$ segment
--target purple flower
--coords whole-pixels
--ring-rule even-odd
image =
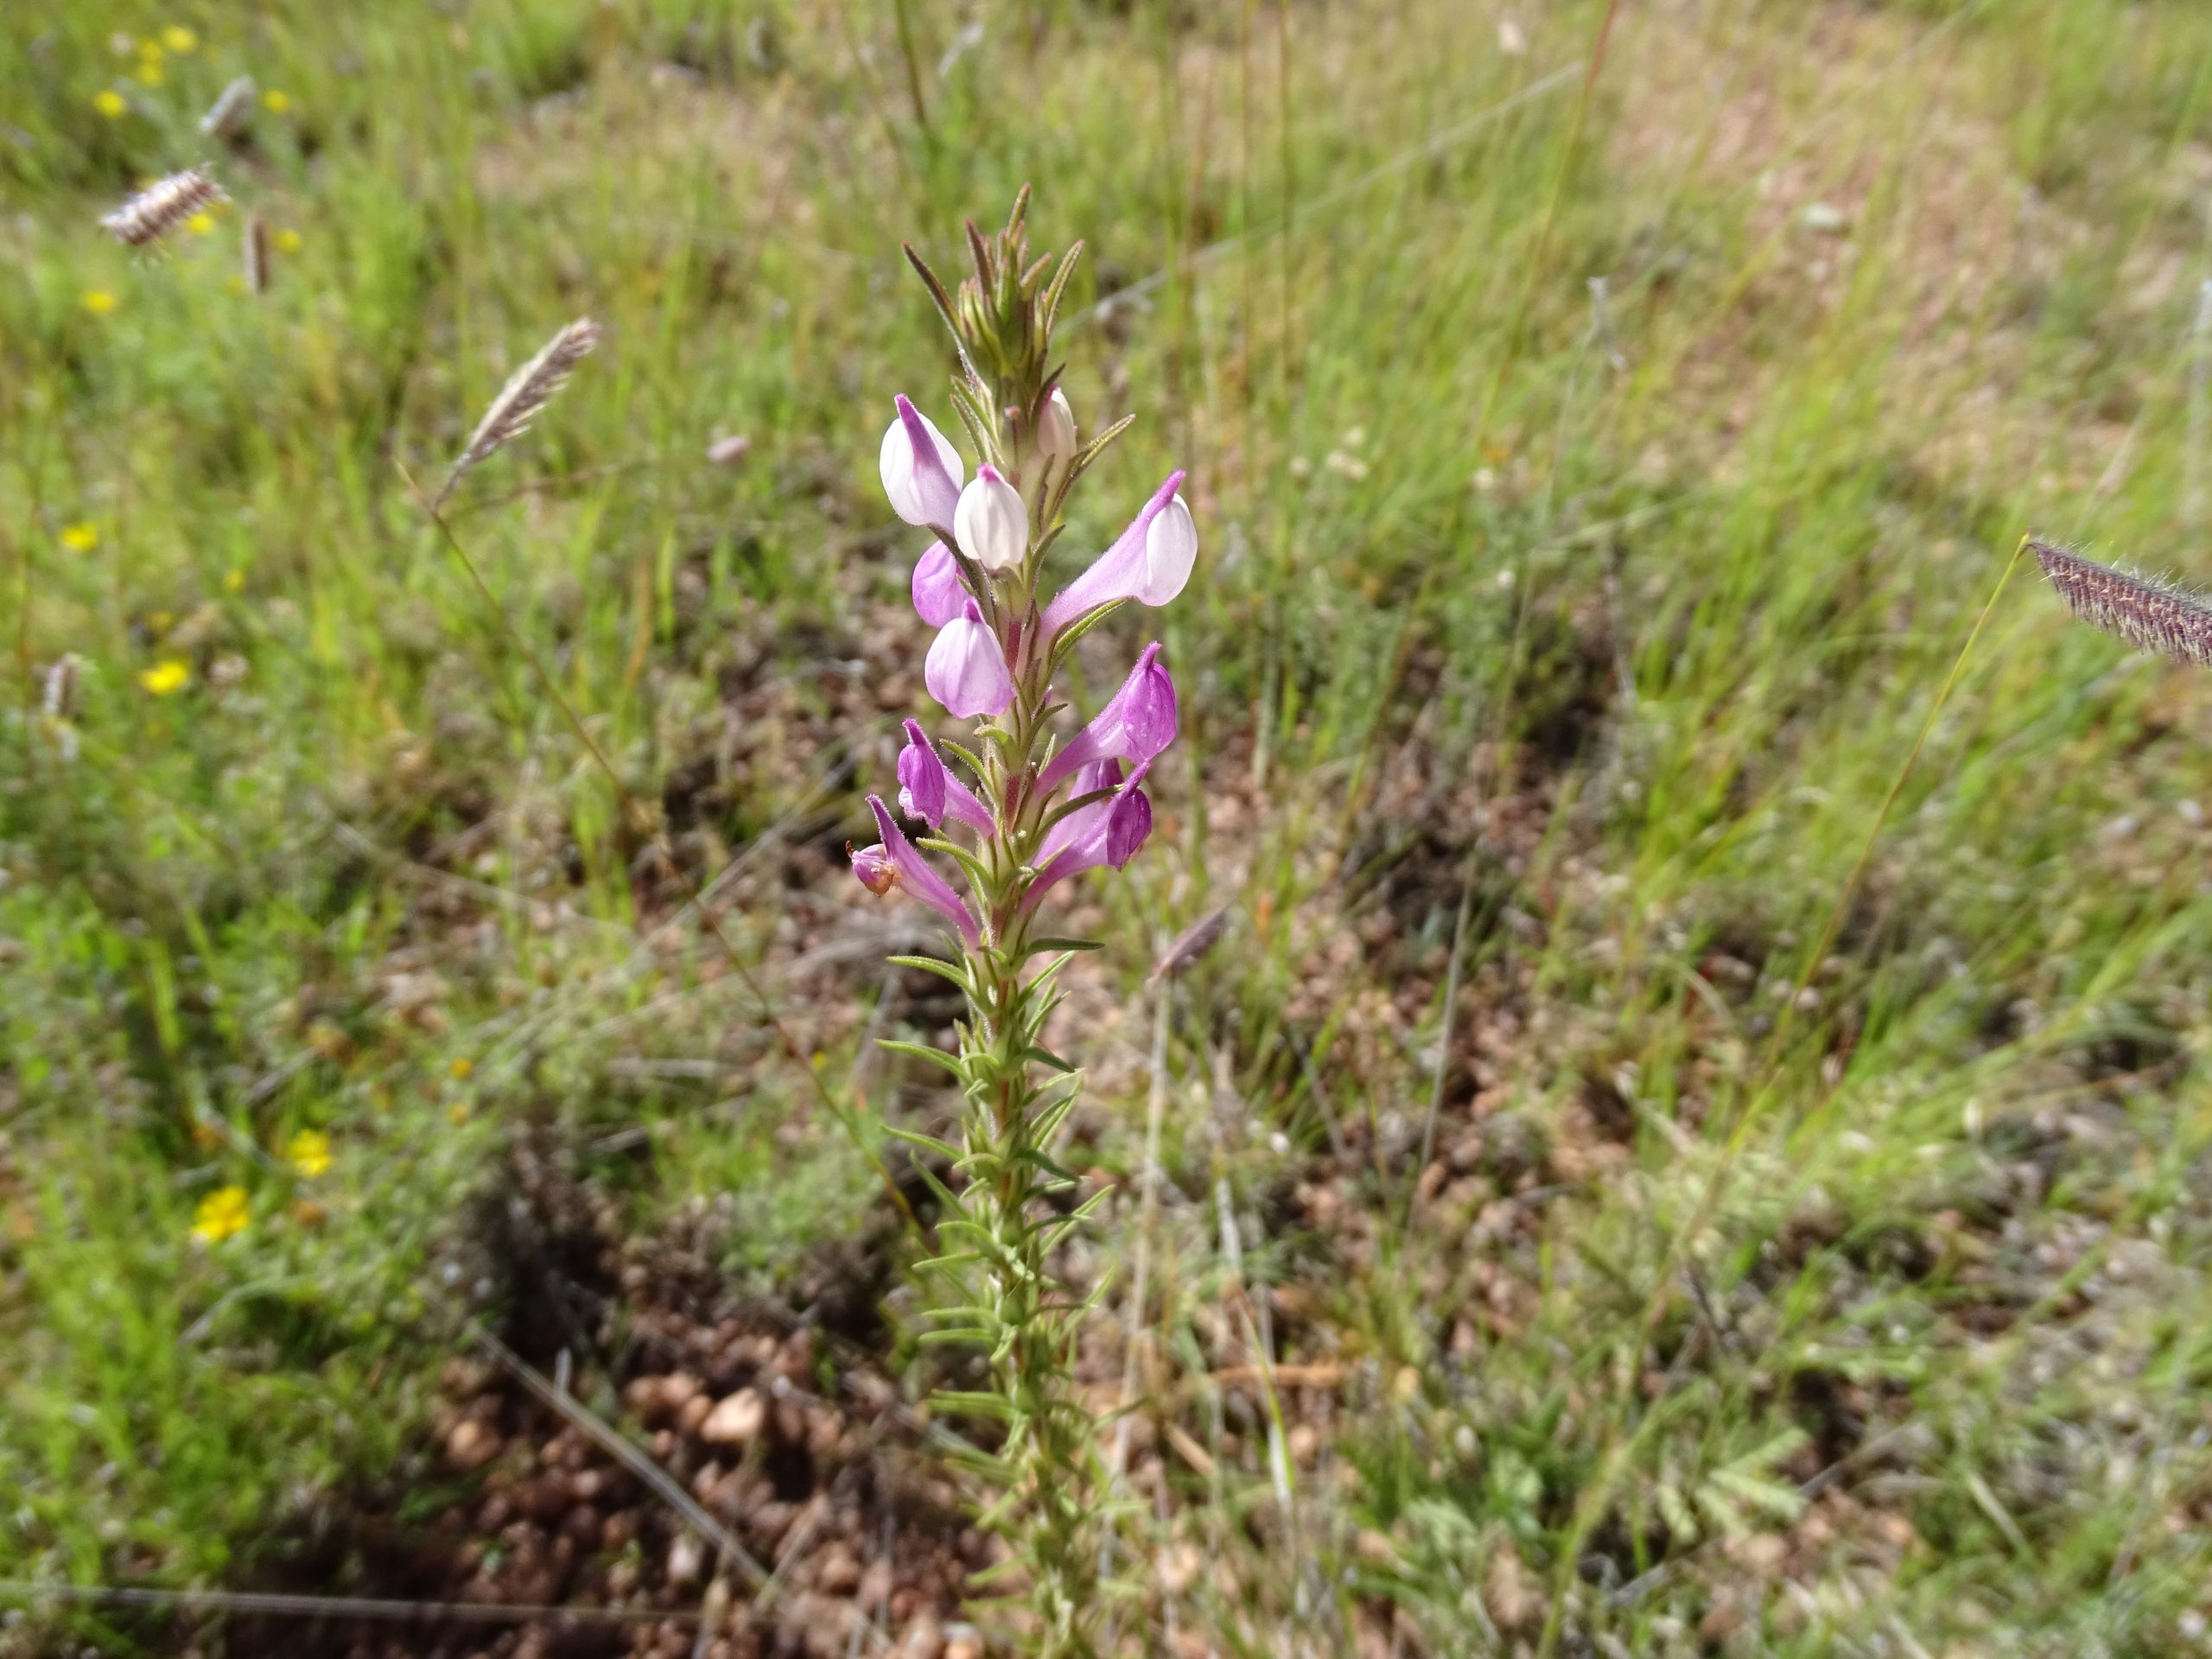
[[[973,600],[965,601],[963,614],[943,626],[925,658],[925,682],[928,690],[957,718],[1002,714],[1012,700],[1014,688],[1003,649],[996,635],[983,622]]]
[[[1064,817],[1046,836],[1039,855],[1037,874],[1022,901],[1025,911],[1033,908],[1047,889],[1065,879],[1105,864],[1117,869],[1127,867],[1148,836],[1152,824],[1151,802],[1141,786],[1151,762],[1141,762],[1124,782],[1121,781],[1119,763],[1109,759],[1083,769],[1077,779],[1077,797],[1112,788],[1114,794]]]
[[[964,903],[906,838],[880,798],[871,795],[867,801],[876,821],[882,842],[849,854],[855,874],[871,891],[880,894],[899,887],[941,914],[957,928],[965,943],[972,947],[980,943],[980,929]]]
[[[957,449],[905,396],[896,397],[897,416],[886,431],[880,453],[880,476],[891,505],[901,520],[917,526],[943,528],[952,524],[965,467]]]
[[[1056,596],[1043,613],[1043,632],[1047,639],[1093,608],[1115,601],[1132,598],[1149,607],[1165,606],[1181,592],[1192,571],[1198,549],[1195,527],[1188,509],[1176,493],[1186,474],[1179,470],[1171,474],[1129,526],[1075,582]]]
[[[1162,647],[1156,642],[1147,646],[1117,693],[1090,722],[1047,764],[1039,778],[1039,786],[1047,791],[1077,769],[1108,757],[1135,763],[1147,762],[1172,744],[1179,730],[1176,689],[1167,671],[1157,661]]]
[[[955,557],[943,542],[934,542],[918,560],[912,573],[911,589],[914,607],[922,621],[932,627],[941,628],[962,614],[968,595]]]
[[[901,810],[936,832],[947,815],[987,836],[995,832],[994,820],[982,801],[946,766],[918,722],[910,720],[904,723],[908,742],[898,759],[897,772],[900,785],[899,799]]]

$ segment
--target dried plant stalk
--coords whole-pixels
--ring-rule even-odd
[[[200,169],[188,168],[158,180],[100,219],[100,224],[125,245],[140,247],[156,241],[207,206],[222,198],[222,190]]]
[[[594,349],[600,327],[588,317],[567,324],[537,355],[515,372],[490,405],[433,504],[433,511],[442,506],[466,474],[518,435],[560,389],[580,361]]]
[[[2197,665],[2212,665],[2212,604],[2172,584],[2118,569],[2046,542],[2031,541],[2030,544],[2049,580],[2078,619],[2141,648]]]
[[[263,295],[268,286],[270,263],[270,239],[266,221],[263,215],[256,212],[247,216],[243,231],[241,252],[242,276],[247,290],[254,296]]]

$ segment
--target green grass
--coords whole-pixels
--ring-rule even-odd
[[[1216,1443],[1219,1493],[1181,1470],[1160,1551],[1197,1541],[1230,1565],[1171,1598],[1218,1652],[1273,1653],[1286,1627],[1342,1652],[1395,1601],[1434,1651],[2183,1652],[2212,1551],[2208,1249],[2207,684],[2069,626],[2030,568],[2016,571],[1945,703],[1935,700],[2024,531],[2196,574],[2209,557],[2188,407],[2212,99],[2212,13],[2183,0],[1625,7],[1580,123],[1597,3],[1524,9],[1524,57],[1472,6],[994,4],[981,42],[938,71],[966,11],[915,0],[918,124],[891,5],[502,0],[445,11],[279,3],[253,15],[90,3],[2,25],[0,521],[11,669],[0,780],[0,1576],[186,1585],[244,1581],[298,1505],[396,1455],[474,1298],[467,1218],[518,1134],[557,1138],[641,1230],[723,1192],[746,1217],[729,1274],[769,1280],[884,1208],[870,1175],[400,481],[436,476],[508,368],[577,314],[608,332],[564,400],[466,487],[454,524],[511,620],[702,880],[757,843],[721,923],[835,1095],[855,1072],[881,976],[865,959],[793,980],[791,959],[872,919],[836,866],[918,682],[922,643],[872,458],[893,392],[934,393],[945,365],[899,238],[943,263],[1028,179],[1041,242],[1088,241],[1084,301],[1147,281],[1142,302],[1073,327],[1066,380],[1080,419],[1136,412],[1075,537],[1186,464],[1207,553],[1163,630],[1187,715],[1153,848],[1096,902],[1115,950],[1085,991],[1100,1165],[1141,1167],[1153,943],[1225,902],[1232,942],[1173,993],[1162,1206],[1145,1325]],[[1272,1285],[1281,1357],[1346,1368],[1291,1516],[1275,1515],[1262,1426],[1208,1410],[1244,1338],[1222,1322],[1221,1191],[1246,1215],[1243,1274]],[[236,203],[160,258],[109,245],[94,219],[137,180],[207,155],[197,113],[240,73],[286,96],[220,171]],[[231,283],[246,210],[285,235],[259,299]],[[871,1059],[862,1139],[931,1098]],[[189,1237],[196,1204],[236,1182],[252,1219],[212,1249]],[[148,87],[111,36],[196,29]],[[43,670],[67,652],[83,666],[67,729],[38,712]],[[1433,1089],[1446,1173],[1413,1196]],[[326,1174],[287,1166],[301,1129],[330,1135]],[[701,459],[732,431],[753,440],[740,467]],[[173,660],[191,683],[156,696],[139,677]]]

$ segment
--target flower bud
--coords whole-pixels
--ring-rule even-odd
[[[886,893],[897,885],[898,872],[886,848],[880,843],[856,849],[848,842],[847,849],[854,874],[871,892],[879,895]]]
[[[1027,552],[1027,514],[1020,493],[990,465],[981,466],[977,476],[959,495],[953,525],[960,547],[988,572],[1001,573],[1018,569]]]
[[[942,627],[925,661],[925,682],[929,692],[957,718],[1001,715],[1013,700],[1014,686],[1002,647],[995,634],[983,623],[972,600],[964,606],[964,614]]]
[[[1071,407],[1062,391],[1056,385],[1050,391],[1040,410],[1037,423],[1036,447],[1040,458],[1049,464],[1064,465],[1072,460],[1078,448],[1077,435]]]
[[[907,524],[923,527],[943,527],[951,523],[965,467],[957,451],[942,433],[902,395],[895,399],[898,414],[885,434],[880,454],[880,477],[896,514]]]
[[[913,605],[921,620],[930,626],[940,628],[962,614],[968,595],[955,557],[943,542],[936,542],[921,556],[913,570],[910,587]]]

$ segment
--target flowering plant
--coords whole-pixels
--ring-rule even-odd
[[[898,957],[958,985],[969,1006],[956,1055],[903,1043],[890,1046],[949,1070],[966,1101],[959,1144],[909,1133],[905,1138],[950,1163],[958,1190],[937,1182],[944,1254],[933,1263],[961,1287],[930,1337],[982,1344],[990,1355],[990,1388],[947,1402],[1001,1421],[1007,1437],[984,1466],[1003,1494],[987,1513],[1027,1574],[1039,1654],[1092,1652],[1100,1563],[1094,1419],[1072,1385],[1072,1353],[1085,1309],[1052,1276],[1052,1255],[1097,1201],[1058,1214],[1048,1201],[1076,1184],[1052,1152],[1079,1092],[1081,1074],[1045,1046],[1044,1032],[1070,952],[1096,946],[1039,930],[1039,903],[1058,886],[1098,867],[1127,867],[1151,832],[1148,770],[1177,734],[1177,692],[1156,642],[1143,648],[1115,696],[1079,731],[1061,734],[1054,683],[1077,639],[1123,604],[1166,605],[1186,584],[1198,552],[1194,524],[1173,472],[1104,554],[1047,600],[1045,566],[1071,490],[1127,419],[1084,442],[1048,353],[1053,323],[1081,251],[1028,261],[1024,188],[1004,230],[990,237],[967,227],[975,273],[953,294],[907,249],[953,336],[959,360],[950,404],[978,461],[971,480],[958,448],[903,395],[881,443],[880,480],[897,516],[936,537],[912,570],[913,606],[936,634],[925,659],[926,689],[954,719],[981,721],[965,744],[906,721],[894,812],[880,795],[868,798],[879,838],[850,854],[855,874],[873,893],[900,893],[929,906],[950,924],[960,948],[952,957]]]

